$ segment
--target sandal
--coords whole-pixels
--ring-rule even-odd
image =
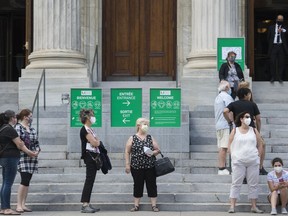
[[[156,206],[152,206],[152,211],[155,212],[159,212],[159,208]]]
[[[129,210],[132,212],[139,211],[139,206],[135,206],[131,209]]]

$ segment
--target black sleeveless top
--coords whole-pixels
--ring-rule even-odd
[[[149,148],[152,150],[154,150],[153,145],[153,143],[151,135],[147,135],[145,139],[143,140],[140,139],[137,135],[133,135],[132,145],[131,150],[131,167],[134,169],[148,169],[154,167],[155,156],[148,157],[144,152],[144,146]]]

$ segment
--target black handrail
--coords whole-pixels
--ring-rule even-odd
[[[37,130],[36,130],[37,132],[37,137],[39,133],[39,93],[42,82],[43,80],[43,90],[44,110],[46,110],[46,84],[45,73],[45,69],[43,69],[42,73],[38,86],[34,100],[32,108],[32,112],[34,115],[34,111],[36,102],[37,102],[37,118],[36,116],[37,124],[37,128],[36,126]]]

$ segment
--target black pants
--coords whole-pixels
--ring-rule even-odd
[[[157,197],[157,191],[156,178],[154,166],[153,168],[147,169],[135,169],[131,168],[131,173],[134,181],[133,196],[137,198],[143,197],[144,182],[146,182],[146,187],[148,195],[148,197]]]
[[[93,188],[94,183],[96,176],[97,171],[95,162],[87,152],[84,159],[84,161],[86,165],[86,178],[83,189],[82,193],[81,202],[85,202],[89,203],[90,201],[91,195]],[[92,156],[95,157],[95,153],[91,153]]]
[[[283,79],[283,75],[285,70],[285,55],[284,46],[281,44],[274,44],[272,48],[272,50],[270,58],[270,69],[271,79],[276,79],[276,68],[278,64],[278,72],[279,80],[281,80]]]

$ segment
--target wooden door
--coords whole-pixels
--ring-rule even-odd
[[[106,0],[102,2],[104,7],[103,24],[103,80],[175,80],[176,56],[176,0]]]

